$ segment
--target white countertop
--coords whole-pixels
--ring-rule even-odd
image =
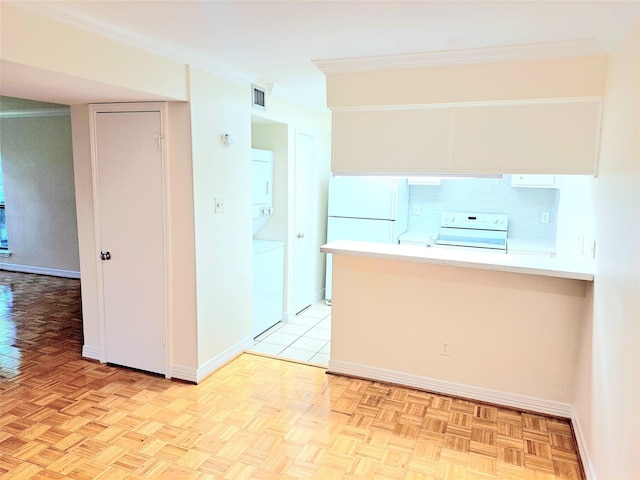
[[[437,237],[437,233],[432,233],[412,231],[408,231],[399,236],[399,241],[404,241],[420,243],[426,245],[430,239]]]
[[[589,281],[594,281],[593,263],[589,262],[566,260],[528,255],[500,254],[458,250],[443,249],[409,245],[388,244],[339,240],[327,244],[321,247],[321,251],[325,253],[370,257],[374,258],[470,268],[573,279]]]
[[[555,245],[551,243],[537,240],[510,239],[510,237],[507,241],[507,251],[528,252],[535,252],[552,254],[555,253]]]

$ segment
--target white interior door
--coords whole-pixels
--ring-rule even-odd
[[[314,284],[314,262],[315,258],[314,245],[315,232],[313,226],[313,219],[315,211],[315,137],[302,133],[297,133],[295,148],[295,184],[294,225],[295,233],[293,295],[293,311],[297,313],[309,306],[313,302],[314,296],[313,288]]]
[[[167,309],[166,305],[164,199],[162,139],[162,111],[110,111],[95,113],[95,160],[97,187],[98,245],[101,251],[95,254],[111,257],[101,260],[103,317],[105,358],[107,362],[159,373],[166,373],[166,358],[165,335]]]

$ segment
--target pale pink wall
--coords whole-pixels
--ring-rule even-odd
[[[589,467],[598,479],[640,479],[640,327],[640,255],[640,212],[639,109],[640,105],[639,44],[639,25],[635,26],[609,58],[603,117],[599,176],[593,181],[596,237],[596,264],[592,318],[587,311],[587,324],[590,328],[582,339],[574,404],[591,462]]]
[[[467,268],[334,254],[334,295],[332,301],[332,343],[331,360],[450,382],[570,405],[572,400],[579,335],[586,301],[586,281]],[[440,340],[451,342],[451,357],[440,356]]]
[[[151,96],[158,98],[186,100],[188,96],[186,65],[148,52],[55,19],[34,13],[23,8],[18,1],[14,4],[2,2],[0,37],[1,45],[0,58],[13,73],[14,77],[3,77],[3,94],[17,96],[16,92],[27,92],[29,97],[52,101],[61,101],[61,96],[54,90],[47,91],[41,77],[50,75],[57,87],[64,88],[65,84],[74,84],[79,91],[68,96],[81,95],[80,91],[88,85],[101,92],[101,97],[88,101],[131,101],[147,99]],[[119,99],[113,95],[124,94],[128,96]],[[11,89],[12,93],[7,93],[6,86]],[[84,101],[72,103],[88,103]]]
[[[482,101],[499,101],[546,98],[595,97],[603,95],[606,56],[598,56],[562,59],[550,59],[484,64],[419,68],[403,70],[387,70],[357,73],[327,74],[328,107],[332,108],[349,107],[412,105]]]

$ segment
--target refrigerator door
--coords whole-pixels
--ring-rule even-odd
[[[378,220],[355,218],[343,218],[329,217],[328,222],[327,241],[342,240],[365,241],[383,243],[398,243],[398,235],[405,232],[397,232],[396,227],[397,222],[386,220]],[[326,278],[325,299],[330,300],[332,295],[332,255],[327,253],[326,264]]]
[[[342,177],[330,177],[329,184],[329,192],[328,215],[335,217],[348,217],[395,220],[398,215],[398,179],[387,177],[367,177],[346,176]]]

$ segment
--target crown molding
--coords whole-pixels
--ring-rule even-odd
[[[0,111],[0,118],[14,118],[37,117],[45,117],[66,116],[70,116],[70,109],[67,107],[63,107],[61,108],[30,109],[12,110],[8,110]]]
[[[606,54],[605,48],[595,39],[573,41],[493,47],[477,49],[455,50],[397,55],[317,60],[312,61],[323,73],[328,74],[351,73],[384,70],[414,69],[416,68],[486,63],[492,63],[549,58],[575,57]]]
[[[258,76],[254,74],[225,63],[212,60],[210,57],[199,52],[167,41],[141,34],[117,24],[96,17],[86,10],[75,5],[71,5],[67,2],[37,1],[29,2],[9,1],[9,3],[19,8],[69,24],[159,56],[173,60],[201,69],[231,81],[245,85],[253,84]]]

